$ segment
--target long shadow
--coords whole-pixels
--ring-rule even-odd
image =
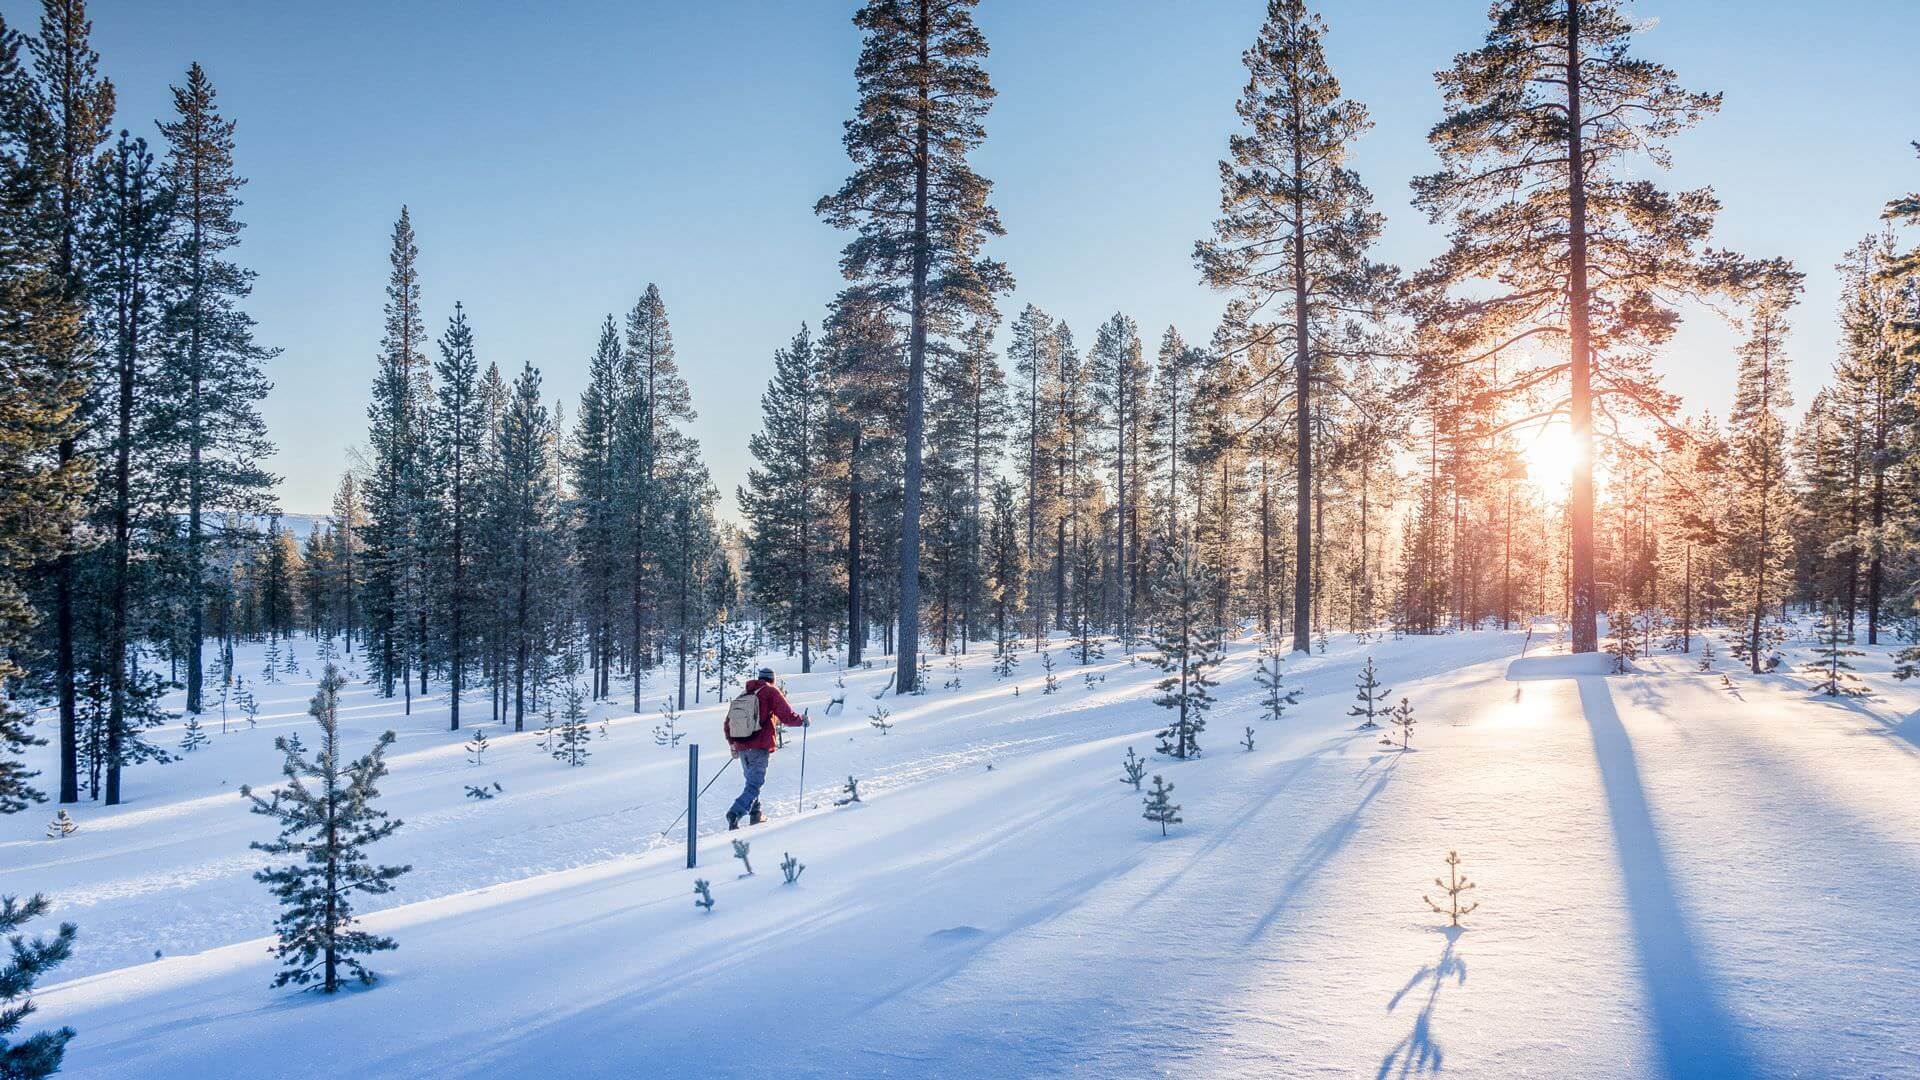
[[[1422,983],[1430,983],[1425,1000],[1408,1035],[1386,1054],[1376,1075],[1376,1080],[1383,1080],[1395,1074],[1403,1078],[1417,1072],[1438,1072],[1443,1068],[1444,1052],[1432,1034],[1432,1023],[1440,992],[1449,977],[1462,986],[1467,976],[1465,960],[1455,953],[1455,945],[1465,928],[1450,926],[1440,929],[1446,940],[1441,956],[1435,964],[1421,966],[1389,1001],[1388,1012],[1393,1011],[1404,998]]]
[[[1286,910],[1299,892],[1345,845],[1357,831],[1367,808],[1389,782],[1400,759],[1396,756],[1380,772],[1352,809],[1329,824],[1310,842],[1284,883],[1278,896],[1268,911],[1256,923],[1245,939],[1250,943],[1258,940]]]
[[[1753,1075],[1758,1068],[1704,967],[1674,889],[1673,877],[1653,822],[1631,743],[1615,708],[1605,678],[1582,675],[1576,679],[1582,708],[1590,729],[1612,822],[1616,853],[1622,871],[1637,952],[1652,1013],[1655,1038],[1665,1074],[1670,1077],[1735,1077]]]

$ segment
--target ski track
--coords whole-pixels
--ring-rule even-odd
[[[1150,752],[1165,713],[1148,702],[1159,672],[1115,653],[1082,669],[1056,641],[1060,692],[1047,696],[1032,653],[1008,681],[993,680],[985,652],[962,661],[960,690],[883,699],[896,726],[884,735],[867,724],[885,669],[847,672],[847,711],[825,718],[835,675],[789,676],[791,699],[815,713],[802,811],[797,741],[776,756],[765,799],[774,820],[747,833],[758,874],[742,879],[716,824],[738,780],[720,780],[701,803],[702,869],[720,902],[710,915],[693,909],[681,828],[660,834],[685,802],[685,752],[653,745],[653,717],[603,702],[611,732],[585,768],[569,769],[495,724],[487,765],[471,768],[440,697],[416,698],[413,716],[355,686],[342,721],[353,753],[389,726],[400,732],[382,802],[407,824],[373,856],[415,869],[362,913],[402,949],[373,958],[382,983],[332,999],[268,989],[271,908],[246,843],[269,834],[235,792],[274,781],[273,736],[303,729],[307,682],[264,687],[260,729],[229,733],[180,764],[129,773],[130,804],[110,811],[82,803],[74,838],[44,841],[40,813],[0,821],[0,863],[11,891],[46,890],[82,931],[76,955],[38,995],[41,1023],[73,1023],[69,1075],[170,1077],[599,1075],[830,1076],[1920,1076],[1920,815],[1910,796],[1920,778],[1920,689],[1892,682],[1882,649],[1861,666],[1876,695],[1862,702],[1815,698],[1806,674],[1697,674],[1691,658],[1656,654],[1625,676],[1584,675],[1586,660],[1507,677],[1523,634],[1483,632],[1397,641],[1352,641],[1286,661],[1287,682],[1306,691],[1280,724],[1259,722],[1252,644],[1232,644],[1199,761],[1175,762]],[[1344,714],[1368,654],[1419,719],[1413,753],[1388,751]],[[1172,783],[1185,820],[1162,840],[1117,768],[1129,745]],[[1419,898],[1454,847],[1483,907],[1452,931]],[[702,777],[720,767],[717,704],[684,710],[680,728],[702,743]],[[777,863],[790,850],[810,867],[797,887],[780,885]],[[831,806],[849,772],[861,778],[862,805]],[[497,779],[506,793],[473,803],[460,788]],[[310,1052],[317,1023],[328,1033],[324,1064]],[[1250,722],[1257,749],[1234,745]]]

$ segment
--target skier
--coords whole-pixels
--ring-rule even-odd
[[[725,814],[729,829],[738,829],[741,818],[748,817],[750,824],[760,824],[765,818],[758,798],[765,780],[770,756],[777,746],[773,720],[789,726],[807,726],[808,719],[795,713],[774,683],[773,669],[762,667],[757,678],[747,681],[741,694],[730,703],[725,719],[725,733],[734,756],[740,759],[745,777],[744,789]]]

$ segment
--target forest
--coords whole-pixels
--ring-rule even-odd
[[[845,180],[804,213],[844,235],[840,289],[770,342],[747,474],[727,506],[690,426],[697,415],[670,324],[673,267],[657,266],[598,327],[553,327],[557,341],[596,339],[578,400],[551,398],[537,364],[489,357],[487,310],[423,306],[420,245],[403,192],[395,199],[380,338],[361,443],[317,527],[287,528],[261,408],[286,343],[263,341],[248,307],[244,146],[207,70],[187,62],[171,86],[173,111],[148,130],[121,112],[83,0],[45,0],[37,25],[0,25],[0,809],[120,802],[184,754],[159,734],[259,688],[245,657],[266,648],[267,668],[349,660],[378,698],[445,702],[446,727],[578,725],[589,709],[638,714],[726,701],[769,653],[801,672],[891,669],[893,693],[925,696],[948,657],[987,653],[1000,675],[1054,665],[1136,653],[1198,680],[1228,641],[1258,640],[1272,657],[1325,655],[1330,645],[1518,628],[1577,653],[1692,654],[1712,634],[1748,674],[1780,669],[1796,626],[1813,620],[1836,658],[1852,645],[1894,646],[1899,679],[1920,668],[1920,194],[1897,193],[1831,256],[1844,290],[1837,312],[1803,310],[1804,267],[1716,239],[1717,194],[1661,185],[1675,137],[1713,121],[1723,99],[1641,53],[1642,23],[1618,0],[1496,0],[1483,33],[1441,70],[1429,141],[1435,171],[1409,178],[1359,176],[1348,154],[1372,126],[1368,104],[1346,97],[1323,43],[1338,27],[1305,0],[1267,0],[1238,101],[1221,101],[1218,217],[1193,243],[1190,272],[1223,306],[1214,325],[1173,327],[1140,310],[1074,329],[1036,303],[1006,304],[1019,271],[991,254],[1005,228],[973,156],[986,143],[996,94],[974,0],[867,0],[858,7],[857,109],[844,122]],[[1723,319],[1739,340],[1729,356],[1697,357],[1732,383],[1727,415],[1688,409],[1658,376],[1683,320]],[[1403,184],[1446,248],[1420,267],[1380,262],[1377,191]],[[1789,393],[1795,334],[1838,336],[1840,357],[1811,401]],[[22,756],[43,744],[58,753],[47,776]]]
[[[1713,247],[1713,191],[1668,191],[1634,175],[1676,133],[1709,119],[1720,101],[1633,52],[1634,23],[1613,3],[1500,4],[1485,42],[1436,75],[1447,101],[1429,136],[1441,170],[1412,180],[1416,203],[1451,239],[1432,265],[1403,270],[1370,257],[1384,220],[1345,152],[1371,125],[1324,58],[1325,21],[1302,3],[1270,3],[1222,158],[1219,218],[1193,248],[1195,273],[1227,301],[1217,326],[1156,331],[1123,312],[1080,335],[1036,305],[1001,312],[1013,273],[984,252],[1001,228],[988,181],[969,166],[994,98],[970,1],[861,9],[860,113],[845,130],[852,174],[813,210],[849,233],[844,290],[774,349],[737,523],[720,520],[658,286],[603,322],[578,402],[547,401],[538,368],[483,362],[484,313],[421,311],[417,241],[405,206],[397,216],[364,453],[343,470],[329,518],[302,539],[277,525],[271,440],[257,413],[277,349],[254,340],[234,134],[205,70],[184,71],[154,146],[115,127],[113,87],[91,48],[84,4],[50,0],[37,30],[5,32],[8,349],[6,650],[9,741],[59,739],[58,798],[118,800],[123,769],[169,757],[146,738],[163,687],[183,684],[191,713],[234,680],[234,642],[336,635],[389,697],[449,690],[456,729],[465,706],[516,724],[569,684],[641,707],[642,687],[659,672],[682,705],[739,680],[749,655],[771,642],[807,671],[824,655],[853,666],[887,656],[912,690],[925,652],[1020,651],[1053,631],[1132,647],[1159,619],[1167,570],[1183,557],[1207,567],[1209,623],[1311,650],[1334,634],[1431,634],[1549,619],[1579,652],[1600,648],[1603,627],[1634,651],[1685,647],[1702,627],[1732,627],[1740,661],[1767,671],[1793,611],[1831,613],[1848,642],[1904,641],[1915,617],[1920,253],[1899,231],[1920,219],[1920,196],[1899,196],[1842,252],[1841,361],[1803,409],[1786,389],[1801,272],[1782,260]],[[1653,361],[1684,315],[1709,311],[1739,327],[1730,415],[1689,414],[1660,386]],[[9,807],[39,794],[15,766],[3,763]]]

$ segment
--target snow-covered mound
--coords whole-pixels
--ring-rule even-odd
[[[1695,657],[1655,656],[1616,676],[1589,658],[1522,659],[1519,632],[1335,644],[1285,667],[1306,696],[1277,723],[1260,720],[1251,643],[1232,646],[1198,761],[1156,756],[1155,671],[1115,649],[1084,669],[1057,643],[1059,693],[1047,695],[1033,654],[1004,682],[980,653],[951,671],[936,657],[929,695],[884,698],[892,728],[870,725],[885,669],[785,677],[795,706],[809,708],[806,807],[800,807],[798,740],[776,755],[765,799],[773,821],[745,832],[756,874],[746,878],[717,827],[738,775],[725,775],[703,800],[701,868],[685,869],[683,832],[662,833],[685,803],[686,751],[656,745],[657,716],[613,708],[584,768],[570,768],[495,724],[484,764],[472,766],[437,697],[409,716],[357,686],[343,704],[351,754],[399,732],[382,802],[407,824],[373,858],[414,865],[395,893],[368,901],[366,925],[401,945],[372,959],[380,984],[333,998],[269,988],[272,906],[247,843],[271,835],[236,790],[277,780],[272,736],[303,729],[310,679],[265,686],[258,729],[239,719],[179,764],[131,770],[125,807],[79,806],[72,837],[44,839],[49,808],[0,821],[5,892],[48,891],[82,938],[30,1023],[74,1025],[67,1073],[79,1077],[478,1076],[1403,1076],[1876,1076],[1920,1073],[1920,722],[1920,693],[1889,678],[1884,652],[1861,664],[1876,697],[1837,701],[1810,694],[1811,676],[1696,670]],[[1416,710],[1411,753],[1390,750],[1347,715],[1354,677],[1371,654],[1385,686]],[[1119,767],[1130,746],[1171,785],[1182,819],[1163,840]],[[1454,930],[1426,904],[1454,849],[1480,906]],[[712,704],[681,714],[709,777],[725,761]],[[849,775],[859,778],[860,805],[832,805]],[[693,906],[695,878],[711,881],[713,911]],[[807,867],[791,886],[777,868],[787,852]],[[464,785],[499,782],[497,799],[469,800]]]

